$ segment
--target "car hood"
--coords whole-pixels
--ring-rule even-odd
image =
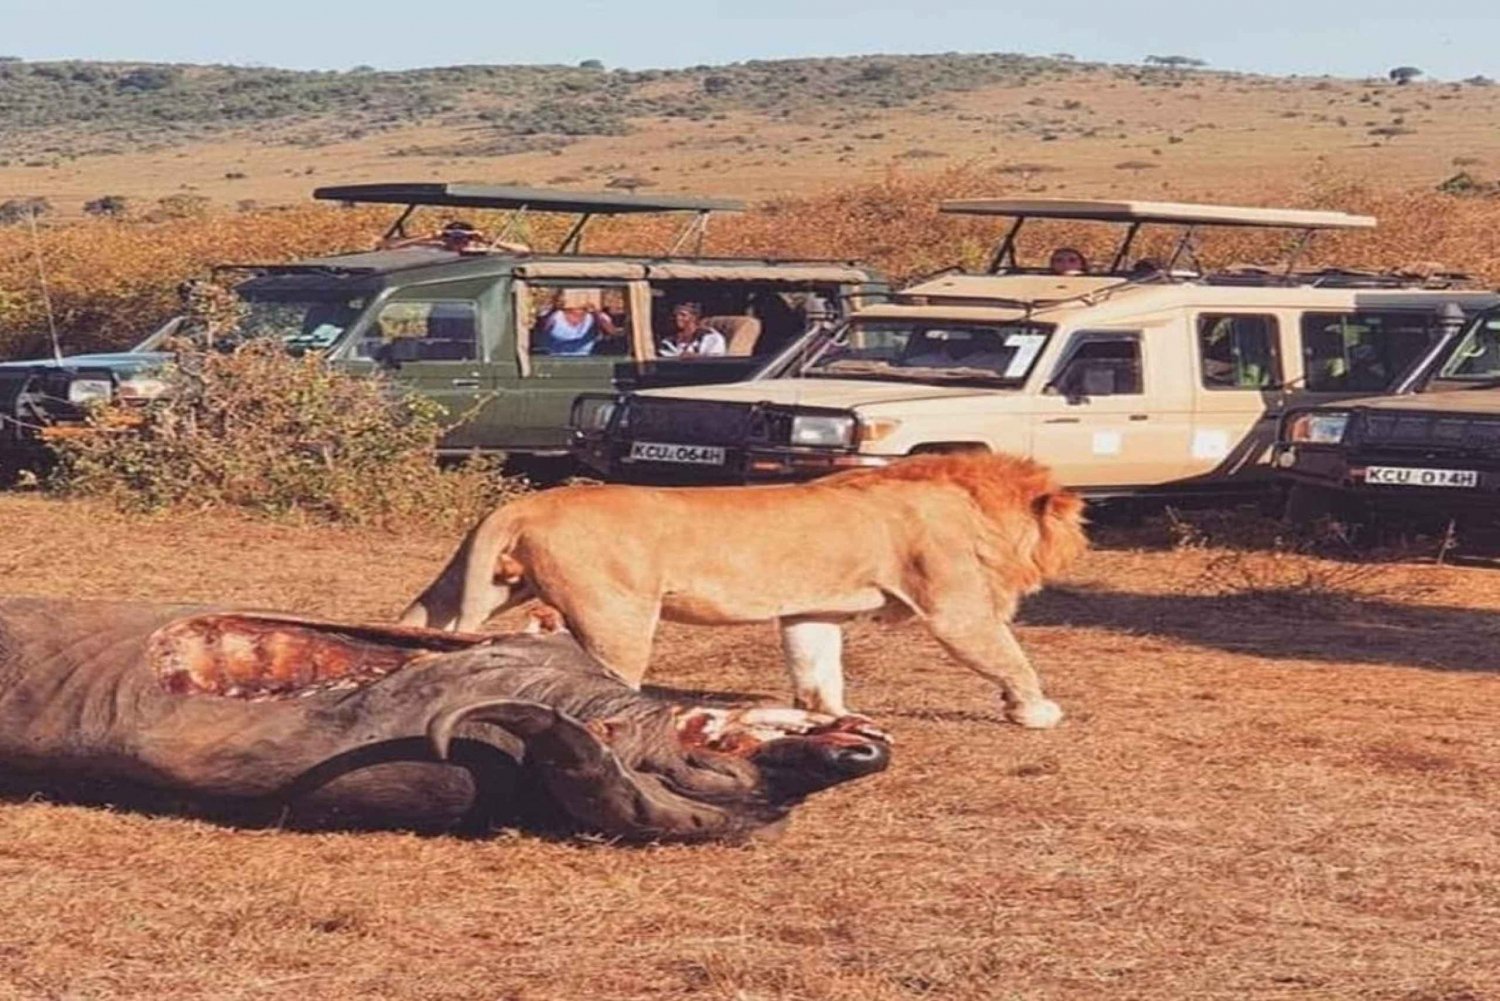
[[[1336,405],[1328,405],[1325,409],[1351,409],[1355,408],[1386,411],[1434,411],[1489,414],[1500,414],[1500,387],[1483,389],[1463,389],[1416,393],[1385,397],[1375,397],[1350,401]]]
[[[836,408],[855,408],[864,405],[993,394],[1001,389],[933,386],[920,383],[887,382],[862,380],[776,378],[720,385],[662,388],[643,391],[637,395],[655,398],[669,398],[748,403],[760,402],[797,406]]]
[[[40,358],[0,362],[0,371],[23,369],[28,370],[77,370],[81,369],[108,370],[123,374],[128,374],[159,367],[171,359],[171,354],[156,352],[116,352],[66,356],[60,360],[52,358]]]

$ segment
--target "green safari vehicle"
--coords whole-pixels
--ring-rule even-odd
[[[383,370],[442,404],[459,423],[441,444],[443,454],[500,453],[522,456],[566,456],[570,409],[578,393],[733,381],[746,378],[815,326],[886,294],[889,286],[876,272],[852,262],[701,257],[702,240],[712,212],[742,210],[739,202],[695,197],[561,191],[463,183],[390,183],[318,188],[313,197],[348,204],[388,204],[404,210],[372,250],[269,266],[234,265],[249,276],[234,286],[246,307],[240,336],[281,338],[292,350],[319,352],[340,367],[359,372]],[[174,320],[129,352],[0,363],[0,472],[45,463],[42,429],[80,420],[86,403],[102,396],[149,397],[152,369],[168,359],[159,349],[178,324]],[[670,246],[658,254],[591,254],[582,249],[589,222],[599,216],[672,212],[687,217]],[[555,249],[541,250],[516,242],[530,214],[562,213],[575,218]],[[717,351],[669,356],[675,314],[683,306],[701,329],[718,333]],[[407,234],[407,224],[422,205],[450,210],[450,223],[430,236]],[[490,239],[463,222],[464,209],[506,211],[501,231]]]

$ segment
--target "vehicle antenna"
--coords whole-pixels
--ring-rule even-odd
[[[28,216],[29,225],[40,288],[47,318],[50,339],[54,360],[61,364],[63,359],[46,274],[45,264],[39,239],[36,207],[32,206]]]

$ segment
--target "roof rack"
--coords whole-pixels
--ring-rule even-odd
[[[1117,273],[1122,267],[1140,227],[1149,224],[1164,224],[1184,227],[1177,245],[1163,270],[1170,273],[1184,255],[1197,267],[1195,236],[1199,226],[1274,228],[1288,228],[1302,231],[1287,268],[1288,275],[1316,231],[1335,229],[1367,229],[1376,226],[1375,218],[1341,212],[1126,200],[1028,199],[982,198],[939,202],[939,212],[954,214],[1006,216],[1015,220],[990,261],[989,273],[1015,268],[1015,239],[1022,225],[1029,219],[1041,218],[1104,222],[1127,225],[1127,233],[1115,253],[1110,270]]]
[[[683,195],[641,195],[610,192],[584,192],[462,182],[395,182],[318,187],[313,193],[313,198],[356,204],[384,204],[405,205],[405,210],[386,232],[385,238],[406,236],[405,223],[419,206],[438,206],[491,209],[511,212],[500,241],[515,233],[528,211],[573,214],[580,216],[557,249],[557,253],[580,253],[583,229],[594,216],[605,215],[686,212],[695,214],[670,245],[667,254],[672,255],[693,239],[700,254],[709,216],[714,211],[744,211],[743,201]]]

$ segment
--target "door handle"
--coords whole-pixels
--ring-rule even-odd
[[[1080,419],[1076,417],[1055,417],[1046,419],[1042,422],[1048,424],[1075,424],[1080,423]]]
[[[450,384],[456,388],[466,388],[479,389],[481,384],[480,379],[476,378],[465,378],[461,377],[451,379]]]
[[[1149,420],[1149,415],[1145,414],[1133,414],[1128,416],[1128,420],[1134,422],[1140,422]]]

